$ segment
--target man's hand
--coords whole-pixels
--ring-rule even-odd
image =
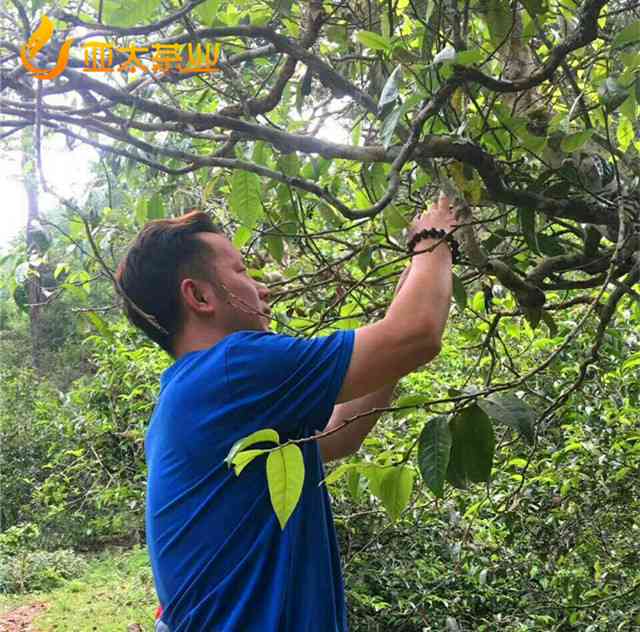
[[[441,193],[439,200],[431,206],[428,210],[418,214],[409,226],[407,238],[408,243],[414,235],[425,229],[435,228],[436,229],[443,229],[450,233],[456,225],[456,219],[448,197]]]
[[[407,244],[413,236],[424,229],[434,228],[439,229],[443,229],[449,232],[456,226],[456,219],[451,206],[447,197],[442,192],[439,200],[431,206],[428,210],[418,214],[414,219],[410,225],[407,232]],[[395,297],[404,283],[411,269],[411,261],[406,269],[402,272],[395,289],[394,296]]]

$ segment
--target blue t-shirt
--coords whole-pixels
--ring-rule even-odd
[[[148,469],[146,521],[148,547],[158,597],[164,608],[163,620],[173,632],[343,632],[347,630],[345,602],[338,548],[327,489],[319,484],[325,474],[317,440],[301,444],[305,466],[305,480],[300,501],[282,532],[271,504],[265,475],[265,455],[258,457],[237,476],[224,461],[233,443],[257,430],[274,427],[283,441],[309,436],[326,426],[349,365],[355,333],[348,329],[325,337],[304,339],[256,331],[238,331],[226,337],[210,348],[185,354],[162,374],[160,393],[144,440]]]

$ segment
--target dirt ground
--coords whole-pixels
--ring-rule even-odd
[[[34,618],[43,612],[48,607],[46,603],[39,602],[27,605],[18,607],[4,614],[0,615],[0,632],[37,632],[31,625]]]

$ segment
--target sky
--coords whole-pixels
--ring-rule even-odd
[[[88,146],[78,144],[71,152],[67,147],[65,141],[60,135],[48,137],[43,143],[43,169],[47,183],[51,188],[64,197],[75,197],[81,195],[91,180],[90,164],[96,160],[96,151]],[[0,215],[0,251],[6,250],[10,240],[26,227],[27,216],[27,200],[20,166],[21,160],[20,151],[4,152],[0,157],[0,198],[2,211]],[[41,192],[39,200],[41,214],[46,217],[48,211],[59,205],[53,196]]]
[[[74,149],[70,151],[61,135],[57,134],[43,139],[43,168],[46,180],[50,187],[62,196],[76,198],[82,195],[91,180],[91,164],[98,159],[96,152],[92,147],[78,143]],[[21,158],[19,150],[0,154],[0,197],[2,211],[0,215],[0,253],[7,250],[10,240],[26,227],[27,215],[27,200],[20,168]],[[349,142],[349,132],[330,117],[317,133],[317,137],[336,142]],[[59,205],[52,195],[40,192],[40,214],[47,217],[47,212]]]

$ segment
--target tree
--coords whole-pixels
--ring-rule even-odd
[[[483,385],[438,398],[449,425],[432,420],[425,428],[424,449],[449,453],[427,477],[437,493],[445,475],[455,485],[487,478],[493,452],[492,418],[517,427],[528,439],[579,390],[601,351],[622,304],[639,299],[635,286],[640,278],[638,185],[640,170],[638,131],[640,13],[633,2],[477,1],[431,3],[417,0],[300,3],[191,0],[182,6],[150,0],[131,6],[123,0],[53,6],[12,0],[1,86],[5,143],[21,129],[34,126],[36,148],[44,134],[55,133],[96,148],[102,158],[110,205],[82,209],[75,227],[86,228],[94,258],[87,267],[104,272],[123,237],[113,226],[127,227],[196,205],[224,217],[238,247],[265,247],[253,257],[256,276],[271,266],[275,324],[279,331],[315,335],[337,327],[355,327],[384,313],[387,289],[408,259],[401,234],[414,211],[442,188],[456,197],[464,259],[454,278],[457,308],[476,317],[466,334],[478,353],[468,377]],[[582,353],[578,372],[567,377],[549,402],[536,391],[552,363],[571,352]],[[509,328],[520,326],[531,332],[532,347],[514,355],[504,341]],[[479,426],[485,428],[483,452],[466,453],[464,446]],[[534,336],[552,341],[540,355],[532,344]],[[431,398],[420,395],[405,406],[432,406]],[[207,53],[209,72],[196,71]],[[498,396],[509,389],[521,389],[520,396]],[[26,81],[29,74],[36,76],[37,90]]]

